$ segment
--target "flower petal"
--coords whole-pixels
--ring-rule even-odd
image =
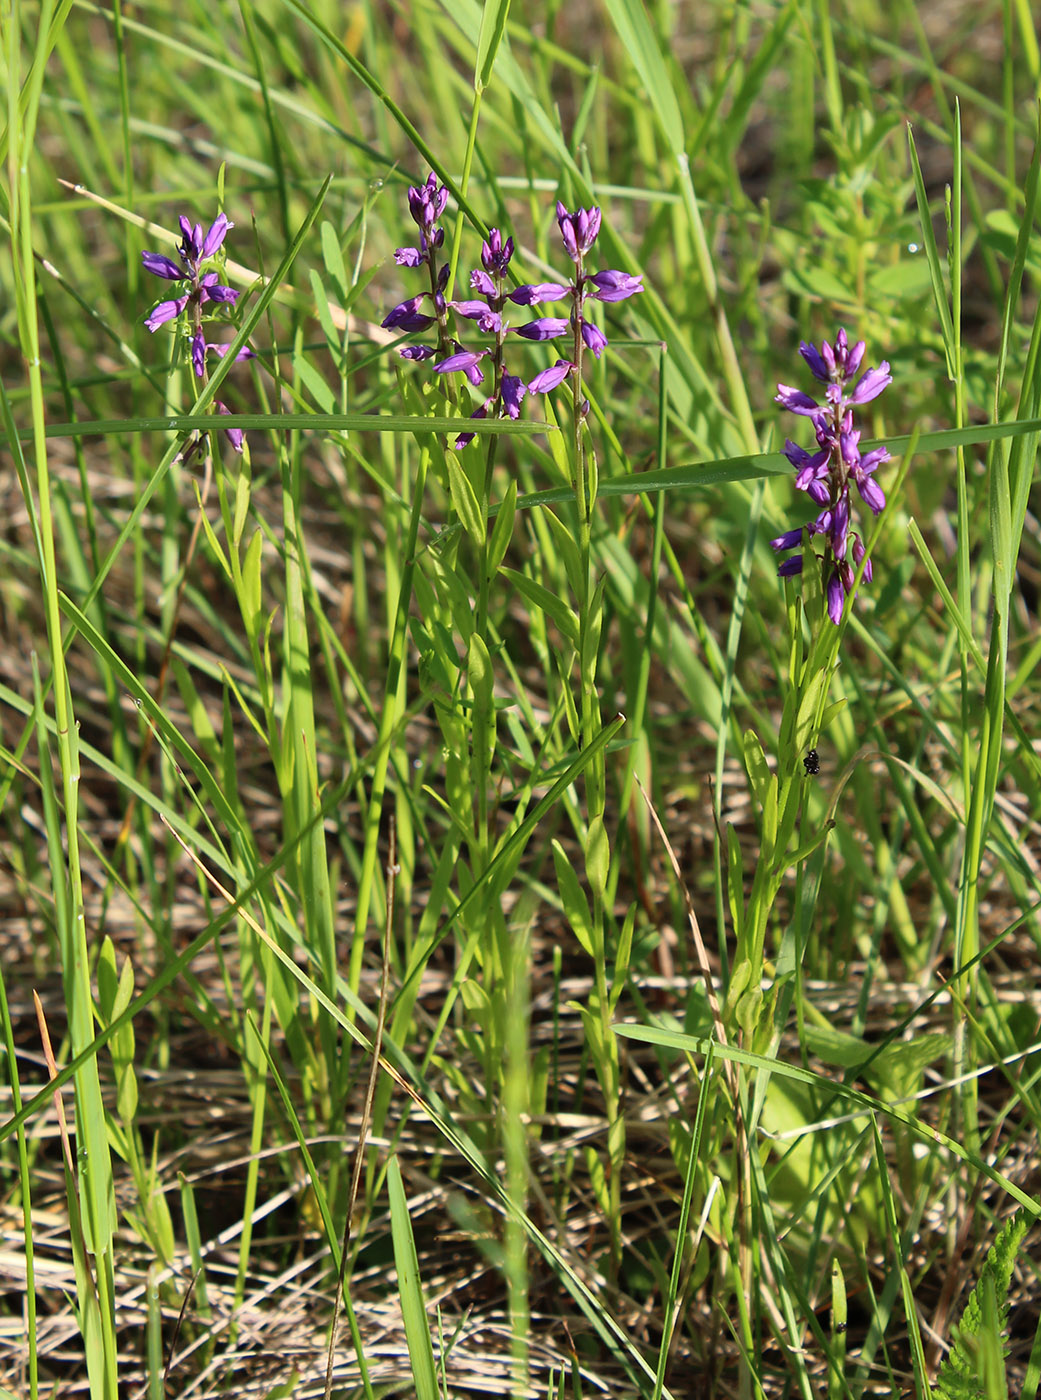
[[[144,268],[155,275],[168,280],[183,280],[186,275],[184,268],[165,255],[145,250],[141,255]]]
[[[570,321],[566,318],[557,318],[547,317],[538,319],[516,328],[515,333],[527,339],[541,341],[556,338],[566,333],[570,326]]]
[[[555,365],[542,371],[529,381],[527,387],[529,394],[546,393],[560,385],[574,367],[571,361],[561,359],[557,361]]]
[[[632,275],[618,270],[605,270],[593,274],[589,280],[597,288],[589,294],[602,302],[609,303],[618,302],[643,291],[642,275]]]

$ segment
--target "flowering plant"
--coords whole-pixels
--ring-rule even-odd
[[[570,212],[558,201],[556,215],[565,251],[575,266],[570,280],[532,283],[506,290],[515,241],[494,227],[482,244],[481,267],[470,272],[469,284],[473,299],[445,300],[449,265],[437,266],[437,251],[443,245],[444,233],[438,222],[447,204],[447,191],[432,171],[423,187],[409,187],[409,210],[420,231],[419,247],[398,248],[394,258],[401,267],[428,267],[429,289],[396,305],[381,322],[385,328],[419,334],[437,325],[438,347],[410,344],[398,350],[403,358],[417,361],[435,359],[432,369],[439,374],[462,372],[476,388],[485,382],[487,368],[491,373],[491,391],[471,417],[518,417],[524,395],[551,392],[573,373],[581,380],[581,354],[587,348],[598,358],[609,341],[586,313],[587,298],[613,304],[642,291],[642,277],[614,270],[586,273],[583,261],[599,234],[602,216],[600,208]],[[561,358],[528,380],[506,371],[506,337],[510,332],[530,341],[549,341],[571,333],[575,348],[570,359]],[[538,317],[512,329],[504,317],[510,305],[526,308],[566,298],[571,300],[570,315]],[[453,333],[449,323],[450,311],[493,339],[489,347],[468,349]],[[462,433],[454,446],[463,448],[474,436]]]
[[[153,334],[167,322],[178,322],[181,326],[195,377],[204,378],[207,354],[224,355],[227,345],[206,340],[204,322],[216,320],[213,311],[204,314],[203,307],[212,303],[214,307],[235,305],[240,292],[220,282],[220,274],[216,269],[202,270],[204,264],[214,258],[222,247],[227,233],[234,225],[220,212],[204,235],[200,222],[193,225],[184,214],[178,219],[182,237],[178,250],[179,263],[163,254],[149,251],[142,252],[142,263],[147,271],[165,280],[181,282],[182,288],[179,295],[156,304],[145,319],[144,325]],[[242,453],[244,436],[240,429],[227,428],[225,434],[236,452]],[[255,352],[245,345],[236,356],[237,361],[255,357]],[[215,405],[219,413],[229,416],[230,410],[219,400]]]
[[[863,579],[870,583],[873,569],[859,535],[851,531],[850,482],[854,482],[863,501],[877,517],[885,505],[885,497],[873,474],[891,456],[884,446],[861,455],[859,444],[862,430],[854,427],[853,410],[875,399],[893,379],[886,361],[856,377],[867,348],[862,340],[850,346],[845,329],[839,329],[833,346],[824,340],[819,349],[803,341],[799,349],[815,378],[826,386],[823,404],[800,390],[779,383],[775,401],[793,413],[811,418],[819,447],[812,454],[789,439],[783,451],[796,470],[795,485],[823,508],[815,519],[770,541],[774,549],[783,552],[801,545],[804,533],[822,538],[825,548],[820,558],[825,578],[824,594],[831,622],[840,623],[846,596],[852,592],[856,570],[864,560]],[[781,562],[778,572],[783,577],[803,572],[804,558],[801,552]]]

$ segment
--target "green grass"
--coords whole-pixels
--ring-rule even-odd
[[[0,1395],[289,1396],[810,1397],[1038,1395],[1041,1369],[1037,1279],[1041,766],[1037,753],[1040,555],[1032,473],[1041,432],[1036,36],[1026,3],[730,6],[300,3],[36,8],[11,0],[2,27],[0,394],[0,1016],[7,1070],[0,1131],[6,1251]],[[406,192],[432,169],[450,192],[442,251],[461,298],[491,226],[513,235],[520,282],[565,275],[554,204],[604,210],[590,265],[643,274],[643,293],[594,312],[611,345],[551,395],[528,394],[519,419],[473,421],[474,445],[449,446],[483,391],[399,357],[381,319],[424,280],[392,255],[417,241]],[[778,383],[812,389],[798,342],[831,340],[842,325],[894,379],[858,416],[865,440],[889,444],[883,515],[858,517],[875,569],[837,629],[825,619],[816,571],[784,583],[768,541],[812,515],[780,447],[812,433],[773,402]],[[207,228],[220,208],[235,222],[217,265],[241,295],[222,336],[257,359],[213,358],[197,380],[177,335],[142,323],[170,287],[141,268],[142,249],[174,255],[180,213]],[[574,348],[509,340],[508,369],[528,379]],[[248,435],[243,457],[225,447],[221,403]]]

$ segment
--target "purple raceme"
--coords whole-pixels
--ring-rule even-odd
[[[222,249],[227,232],[235,226],[220,212],[204,235],[201,223],[192,224],[184,214],[178,219],[182,236],[178,251],[179,263],[163,254],[148,251],[142,252],[142,263],[146,270],[162,279],[181,283],[178,296],[157,303],[143,322],[153,335],[165,323],[181,321],[183,334],[190,340],[188,353],[196,378],[205,377],[207,356],[212,353],[221,358],[226,352],[228,345],[205,339],[204,322],[218,319],[212,311],[204,313],[202,308],[208,304],[234,306],[240,293],[219,281],[219,272],[214,269],[203,271],[203,266]],[[226,437],[237,452],[242,453],[244,437],[240,429],[225,429]],[[236,360],[255,358],[255,352],[245,345],[236,356]],[[218,400],[215,406],[220,415],[230,415],[230,410]]]
[[[797,415],[808,417],[814,426],[818,450],[810,452],[788,439],[783,451],[796,470],[795,487],[806,492],[821,509],[815,519],[770,541],[773,549],[783,552],[799,547],[805,534],[824,539],[824,553],[819,556],[823,570],[825,599],[829,617],[834,624],[840,623],[846,596],[852,592],[856,571],[864,561],[863,580],[870,583],[873,569],[860,538],[851,528],[850,483],[855,483],[863,501],[876,517],[885,506],[885,497],[873,474],[891,456],[885,446],[860,454],[861,429],[854,427],[854,409],[875,399],[893,379],[886,361],[857,377],[866,349],[863,340],[850,346],[844,328],[838,331],[834,345],[822,341],[820,349],[803,341],[799,350],[816,379],[825,385],[822,404],[800,390],[779,383],[775,401]],[[801,552],[782,561],[778,571],[783,578],[802,573],[804,560]]]
[[[642,277],[615,270],[586,273],[584,263],[586,254],[591,251],[601,228],[602,214],[600,208],[578,209],[572,213],[558,200],[556,215],[565,251],[574,264],[572,279],[568,282],[549,282],[520,287],[508,297],[513,303],[524,306],[570,298],[571,308],[568,317],[540,317],[516,329],[519,336],[538,341],[553,339],[571,332],[573,347],[571,360],[558,360],[552,368],[541,372],[527,385],[530,393],[548,392],[557,387],[573,369],[581,382],[581,360],[586,349],[598,359],[608,344],[607,336],[584,314],[587,297],[609,304],[642,292]]]
[[[614,270],[585,273],[583,261],[599,234],[602,215],[598,208],[568,212],[563,204],[557,204],[557,218],[565,249],[575,266],[571,280],[533,283],[507,290],[509,267],[514,251],[514,240],[493,228],[482,245],[481,266],[469,274],[470,297],[447,301],[444,296],[448,275],[448,265],[437,268],[437,253],[445,238],[437,222],[446,207],[447,192],[432,172],[422,187],[409,187],[409,209],[420,230],[420,246],[397,249],[394,260],[402,267],[428,267],[431,288],[398,304],[383,318],[383,327],[417,335],[437,325],[438,346],[408,345],[398,348],[401,357],[415,361],[434,359],[433,370],[439,374],[463,373],[475,388],[488,384],[490,392],[471,417],[518,417],[523,397],[555,390],[579,365],[586,349],[598,358],[608,343],[605,334],[584,314],[587,298],[611,304],[643,291],[641,277]],[[571,334],[574,346],[570,359],[560,359],[527,381],[505,369],[507,337],[508,333],[536,343]],[[570,315],[540,316],[512,329],[505,318],[511,306],[529,308],[566,298],[571,300]],[[491,343],[479,349],[470,349],[453,333],[448,315],[472,323],[475,330],[491,338]],[[458,449],[472,441],[475,434],[463,433],[454,444]]]
[[[413,269],[425,266],[428,270],[429,289],[396,305],[381,322],[383,328],[403,331],[408,334],[420,333],[438,324],[438,349],[444,358],[451,348],[445,294],[450,269],[447,263],[438,268],[437,253],[444,243],[444,229],[437,223],[447,206],[448,188],[438,184],[436,173],[431,172],[423,186],[409,186],[408,199],[411,216],[419,228],[419,247],[401,247],[395,251],[395,260],[399,266]],[[405,358],[420,359],[430,358],[437,352],[427,347],[405,347],[398,352]],[[429,304],[429,311],[421,310],[425,302]]]

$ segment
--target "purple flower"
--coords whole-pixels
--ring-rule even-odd
[[[572,288],[566,284],[551,282],[540,283],[523,285],[508,294],[508,300],[519,306],[528,306],[548,301],[555,301],[567,296]]]
[[[398,353],[401,358],[417,362],[433,358],[437,353],[436,349],[432,347],[422,346],[406,346],[399,348]]]
[[[503,378],[502,389],[502,403],[508,416],[512,419],[518,419],[520,412],[521,402],[527,391],[527,387],[521,377],[505,374]]]
[[[515,333],[527,339],[541,341],[556,338],[566,333],[570,325],[570,321],[566,318],[558,318],[546,317],[537,319],[517,328]]]
[[[222,245],[228,230],[234,227],[222,211],[214,221],[210,228],[202,245],[199,260],[205,260],[214,255]]]
[[[841,577],[837,568],[834,568],[829,576],[826,589],[827,611],[832,622],[837,625],[840,623],[844,604],[846,591]]]
[[[790,530],[770,541],[771,547],[779,551],[785,551],[793,548],[801,544],[802,540],[803,526]],[[812,524],[807,527],[812,534],[815,530]]]
[[[549,392],[560,385],[574,367],[571,361],[562,359],[557,361],[555,365],[540,372],[527,385],[528,392],[532,394]]]
[[[505,275],[514,251],[514,240],[509,236],[504,243],[500,230],[493,228],[489,230],[489,238],[482,243],[481,259],[484,270],[489,273],[494,273],[500,278]]]
[[[892,381],[889,363],[883,360],[878,367],[867,371],[858,381],[847,403],[861,405],[875,399]]]
[[[230,427],[224,430],[227,439],[236,452],[241,454],[243,450],[244,434],[241,429]],[[223,402],[217,401],[215,406],[219,414],[231,416],[231,412]]]
[[[631,275],[620,271],[604,270],[593,274],[588,280],[594,284],[596,289],[589,294],[605,303],[618,302],[643,291],[642,275]]]
[[[484,350],[477,352],[471,352],[460,349],[432,366],[434,371],[440,373],[463,372],[474,386],[478,386],[483,382],[484,376],[479,367],[479,361],[490,352]]]
[[[808,395],[803,392],[782,384],[778,384],[778,392],[774,400],[790,411],[800,415],[815,417],[822,411],[820,405]]]
[[[855,483],[862,500],[876,516],[885,506],[885,494],[873,477],[877,467],[890,458],[884,446],[861,455],[860,449],[861,430],[854,425],[854,408],[874,400],[892,380],[888,361],[866,371],[852,384],[862,365],[866,347],[862,340],[850,345],[845,330],[839,329],[833,345],[824,340],[818,348],[804,341],[798,349],[814,377],[825,385],[822,404],[792,386],[779,384],[776,401],[792,413],[812,419],[818,450],[812,453],[787,439],[784,452],[796,470],[795,484],[822,508],[815,521],[805,529],[824,540],[825,597],[828,615],[834,623],[840,622],[846,596],[853,591],[856,567],[864,560],[862,579],[868,584],[874,573],[858,535],[852,532],[851,483]],[[790,530],[770,542],[779,551],[793,550],[801,541],[802,531]],[[803,570],[803,555],[782,562],[778,573],[788,577]]]
[[[207,342],[206,347],[207,352],[211,352],[215,354],[219,357],[223,357],[226,353],[230,346],[226,344]],[[236,362],[256,358],[256,353],[250,346],[244,345],[238,352],[235,357]]]
[[[234,305],[239,295],[239,291],[218,283],[218,275],[214,270],[203,275],[199,285],[199,296],[201,304],[210,301]]]
[[[583,255],[590,250],[599,232],[601,224],[601,210],[595,207],[589,210],[579,209],[571,214],[559,200],[556,207],[556,216],[566,251],[573,261],[578,262]]]
[[[160,277],[170,280],[182,280],[186,275],[185,270],[165,255],[144,250],[142,254],[142,263],[146,270]]]
[[[386,315],[381,324],[385,329],[397,329],[410,333],[426,330],[433,324],[435,318],[417,310],[427,294],[423,293],[398,304]]]
[[[235,226],[220,212],[204,235],[200,222],[193,224],[184,214],[178,218],[182,237],[178,249],[180,265],[165,255],[146,250],[141,254],[144,269],[165,280],[182,281],[189,284],[187,292],[180,298],[159,303],[145,319],[146,328],[153,333],[163,324],[181,315],[190,305],[194,310],[209,302],[235,305],[239,292],[219,283],[217,271],[201,272],[201,265],[221,249],[228,230]]]
[[[461,450],[472,442],[476,435],[472,433],[462,433],[457,436],[453,445],[454,449]],[[470,415],[471,419],[485,419],[489,409],[493,403],[493,399],[488,399]]]
[[[501,313],[493,311],[485,301],[477,300],[451,302],[452,307],[457,313],[465,318],[475,320],[482,331],[492,334],[497,334],[501,328],[502,322]]]
[[[190,296],[186,295],[179,298],[162,302],[155,306],[143,323],[152,334],[163,324],[178,317],[182,312],[188,303]]]
[[[204,313],[204,306],[235,306],[240,292],[219,282],[219,272],[214,269],[203,271],[203,266],[221,250],[229,230],[234,226],[222,211],[204,232],[201,224],[181,215],[178,220],[181,237],[177,250],[180,264],[165,255],[145,250],[142,254],[142,264],[147,271],[164,280],[179,281],[186,287],[181,296],[158,303],[145,318],[145,327],[153,334],[163,325],[185,315],[187,323],[179,343],[185,347],[194,375],[202,379],[205,375],[207,354],[225,356],[229,345],[207,341],[205,325],[221,318],[212,311]],[[239,453],[243,452],[244,435],[241,429],[229,428],[224,431],[233,448]],[[248,345],[238,349],[236,360],[255,358],[255,353]],[[185,460],[200,447],[203,438],[197,434],[187,448]],[[226,405],[218,401],[215,406],[221,415],[231,415]]]
[[[582,338],[586,346],[598,359],[608,344],[607,338],[594,323],[583,320],[581,327]]]
[[[447,203],[448,193],[447,188],[438,185],[438,177],[431,171],[424,185],[418,188],[410,186],[408,192],[409,209],[414,220],[427,237],[431,234],[434,226],[443,213]]]

